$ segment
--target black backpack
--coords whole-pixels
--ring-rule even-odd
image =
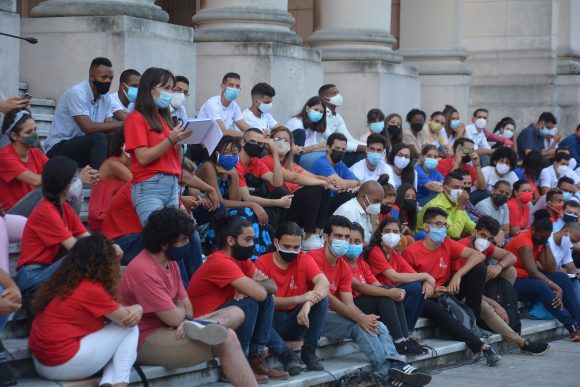
[[[517,293],[508,280],[498,277],[486,283],[483,294],[499,303],[506,311],[509,318],[509,325],[516,333],[521,334],[521,323],[519,310]]]

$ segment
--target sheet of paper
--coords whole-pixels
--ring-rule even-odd
[[[201,144],[205,146],[209,154],[211,155],[221,139],[223,135],[219,127],[214,120],[208,119],[188,119],[184,130],[193,130],[190,136],[179,142],[181,144]]]

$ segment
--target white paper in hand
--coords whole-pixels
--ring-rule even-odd
[[[192,134],[188,137],[179,142],[179,144],[200,144],[204,145],[210,155],[211,155],[217,146],[223,135],[215,120],[207,119],[188,119],[183,131],[192,130]]]

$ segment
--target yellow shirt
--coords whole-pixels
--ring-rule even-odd
[[[457,204],[450,201],[445,193],[441,193],[427,203],[422,208],[418,215],[416,232],[424,231],[423,226],[423,217],[426,210],[431,207],[438,207],[446,211],[448,215],[447,220],[449,227],[448,232],[448,236],[454,239],[458,239],[474,230],[475,224],[469,217],[466,211],[458,209]]]

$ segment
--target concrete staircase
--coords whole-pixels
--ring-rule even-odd
[[[39,136],[42,140],[46,138],[53,120],[54,111],[56,107],[56,101],[51,99],[34,98],[34,95],[31,101],[31,109],[32,115],[37,125],[37,131]],[[26,93],[28,90],[28,84],[20,82],[19,85],[19,90],[20,94]]]

